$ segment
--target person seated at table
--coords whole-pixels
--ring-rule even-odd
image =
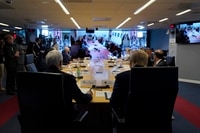
[[[82,92],[78,86],[76,82],[76,80],[74,76],[72,75],[61,71],[62,67],[63,57],[60,51],[56,50],[52,50],[48,52],[46,56],[46,61],[48,68],[46,71],[46,72],[61,73],[64,75],[64,83],[66,88],[64,88],[64,96],[68,94],[67,93],[71,92],[72,96],[72,100],[73,99],[77,102],[75,103],[85,104],[90,103],[93,97],[92,96],[93,94],[91,90],[90,90],[85,93]],[[76,115],[75,113],[74,115]],[[76,113],[76,110],[75,111]]]
[[[129,88],[130,74],[130,70],[128,70],[123,72],[122,72],[116,75],[114,84],[113,89],[113,91],[110,99],[110,103],[113,109],[114,108],[122,117],[124,116],[124,112],[123,112],[125,107],[126,101],[127,95],[128,97]],[[148,61],[148,54],[143,50],[132,50],[130,54],[130,61],[129,59],[130,64],[130,68],[137,67],[147,67]]]
[[[158,49],[154,51],[154,66],[167,66],[167,63],[165,59],[164,58],[164,51],[160,49]]]
[[[63,65],[66,65],[70,63],[71,59],[70,51],[69,47],[65,47],[62,52],[63,58]]]

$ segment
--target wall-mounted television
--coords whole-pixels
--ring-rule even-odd
[[[176,24],[176,43],[181,44],[200,44],[200,21],[196,21],[194,22],[188,22]]]
[[[90,29],[86,28],[86,33],[94,33],[95,32],[94,29]]]
[[[132,49],[137,49],[141,48],[148,47],[148,41],[149,37],[148,36],[149,34],[147,30],[113,30],[111,33],[111,41],[119,45],[123,45],[125,43],[129,43],[129,45],[126,45]]]

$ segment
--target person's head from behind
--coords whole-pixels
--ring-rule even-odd
[[[143,50],[133,50],[132,52],[131,50],[130,59],[130,67],[132,68],[136,66],[139,66],[146,67],[148,63],[148,54]]]
[[[46,62],[48,66],[48,67],[53,66],[58,67],[60,70],[62,68],[63,58],[62,53],[61,55],[60,51],[54,49],[54,50],[49,51],[46,56]]]
[[[163,59],[164,57],[164,51],[160,49],[157,49],[156,51],[155,49],[154,56],[155,54],[154,58],[156,61],[160,59]]]

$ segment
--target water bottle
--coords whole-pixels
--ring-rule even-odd
[[[80,78],[81,76],[80,71],[80,67],[78,65],[77,70],[77,78]]]

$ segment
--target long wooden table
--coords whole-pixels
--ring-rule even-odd
[[[78,64],[73,62],[68,65],[64,66],[63,67],[62,71],[72,74],[75,76],[76,76],[76,72],[77,68],[75,66],[79,65],[80,67],[81,75],[84,77],[80,79],[77,78],[77,83],[80,88],[83,92],[85,92],[92,87],[92,85],[82,84],[83,81],[90,81],[94,79],[94,73],[95,75],[94,69],[92,70],[89,65],[91,65],[91,61],[89,60],[83,60],[83,63]],[[106,79],[104,76],[108,76],[107,77],[107,80],[113,83],[114,85],[115,76],[116,74],[121,72],[124,71],[129,70],[129,65],[128,63],[123,61],[121,68],[117,68],[117,67],[113,60],[104,60],[103,62],[102,60],[103,66],[103,68],[106,73],[106,75],[101,75],[100,76],[101,79],[99,80]],[[109,85],[109,87],[107,88],[102,87],[98,88],[94,88],[92,89],[93,93],[93,98],[92,102],[97,103],[108,103],[110,99],[106,99],[111,95],[113,89],[113,85]],[[105,92],[106,93],[108,97],[106,98]],[[98,80],[97,82],[99,82]],[[92,71],[94,72],[91,72]]]
[[[88,112],[87,128],[93,130],[94,128],[99,131],[104,132],[106,132],[111,129],[112,131],[112,121],[111,108],[109,103],[109,99],[106,99],[105,94],[106,91],[108,95],[111,95],[113,90],[113,85],[110,85],[108,88],[94,88],[92,89],[93,93],[93,99],[91,103],[82,105],[74,103],[79,107],[80,110],[88,110],[89,114]],[[129,65],[127,62],[123,62],[122,66],[124,67],[120,68],[115,67],[117,66],[111,67],[114,63],[110,60],[104,60],[103,63],[103,71],[107,73],[104,76],[98,75],[99,73],[98,72],[96,73],[96,68],[91,70],[91,66],[88,65],[89,64],[91,65],[91,61],[87,60],[82,64],[78,64],[87,67],[80,67],[81,75],[82,73],[83,78],[79,79],[77,77],[77,83],[81,90],[84,92],[88,91],[92,86],[92,84],[85,84],[81,83],[85,80],[85,81],[89,81],[94,79],[94,74],[97,74],[97,75],[96,76],[102,80],[106,79],[106,75],[109,81],[113,81],[112,83],[114,84],[115,79],[115,75],[118,73],[129,69]],[[73,67],[77,65],[76,63],[72,63],[64,67],[63,65],[63,67],[62,71],[72,74],[76,77],[76,70],[78,69]],[[98,63],[97,65],[97,69],[101,69],[101,68]],[[97,70],[97,71],[101,71],[102,70]],[[117,68],[116,70],[114,69]]]

